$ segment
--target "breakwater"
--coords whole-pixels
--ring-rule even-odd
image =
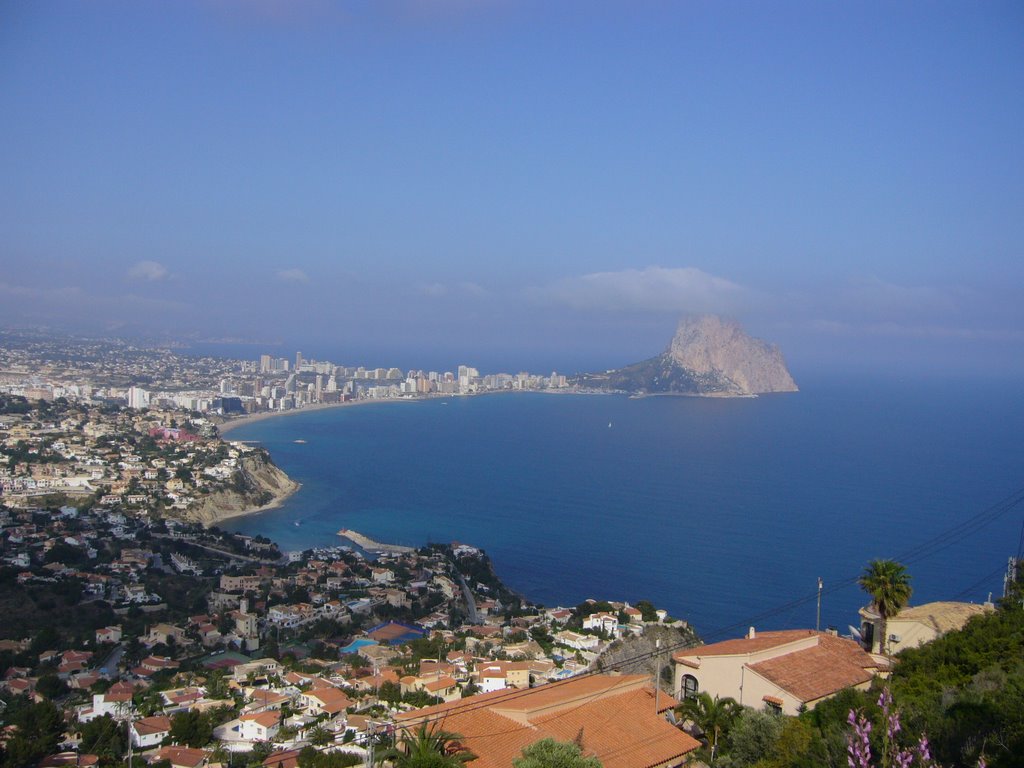
[[[380,543],[373,540],[355,531],[346,528],[338,531],[337,535],[346,538],[368,552],[401,554],[414,551],[415,548],[406,546]]]

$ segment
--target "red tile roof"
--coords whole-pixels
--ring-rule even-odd
[[[605,768],[643,768],[673,761],[697,748],[699,743],[654,713],[654,694],[647,676],[593,675],[519,691],[504,690],[406,713],[397,718],[399,725],[413,730],[426,718],[437,722],[446,730],[462,734],[461,743],[479,756],[472,764],[473,768],[507,768],[526,746],[547,737],[562,741],[573,740],[582,734],[584,754],[597,756]],[[675,701],[663,694],[661,711],[673,707]]]
[[[169,732],[171,725],[171,721],[169,717],[163,716],[151,716],[136,721],[133,725],[135,731],[141,736],[146,735],[150,735],[163,732]]]
[[[735,655],[744,655],[756,653],[809,638],[818,633],[812,630],[785,630],[781,631],[758,632],[754,638],[746,638],[732,639],[708,645],[700,646],[676,652],[673,656],[673,660],[692,659],[710,656]]]
[[[167,760],[176,768],[198,768],[206,763],[209,756],[205,750],[176,746],[167,746],[160,749],[155,756],[155,760]]]
[[[815,647],[786,654],[750,665],[750,669],[804,702],[814,701],[848,687],[852,687],[870,681],[877,664],[859,645],[851,640],[821,634]]]

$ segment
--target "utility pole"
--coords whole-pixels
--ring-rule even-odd
[[[660,701],[661,667],[661,657],[660,653],[661,643],[661,639],[656,639],[656,670],[657,668],[655,683],[655,715],[658,715],[660,707]]]
[[[821,605],[823,582],[821,577],[818,577],[817,584],[818,584],[817,601],[816,631],[820,631]]]

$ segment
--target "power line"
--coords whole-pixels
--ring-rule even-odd
[[[968,518],[961,523],[917,545],[896,558],[900,562],[912,563],[921,561],[946,549],[959,541],[963,536],[975,533],[1011,511],[1024,501],[1024,488],[1021,488],[995,504]],[[545,689],[569,684],[582,679],[653,659],[657,655],[698,647],[698,641],[688,640],[664,648],[642,653],[607,665],[600,670],[588,670],[571,678],[547,684]],[[818,589],[805,595],[765,611],[746,620],[722,627],[707,634],[708,638],[734,635],[738,628],[752,626],[813,601],[818,598]],[[471,697],[466,705],[457,705],[435,715],[426,717],[417,723],[424,725],[492,706],[491,700],[473,702]],[[822,590],[822,594],[830,594],[856,584],[860,578],[859,574],[834,582],[828,587]],[[534,689],[528,689],[499,698],[500,702],[508,702],[531,694]],[[585,697],[581,703],[566,710],[570,712],[607,693],[607,689]],[[514,732],[509,730],[490,734],[479,734],[471,738],[482,738]],[[968,588],[967,592],[977,587],[976,583]],[[993,576],[988,575],[981,583]]]

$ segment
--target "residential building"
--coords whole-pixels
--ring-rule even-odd
[[[170,735],[171,721],[167,716],[160,715],[143,718],[132,723],[130,727],[130,737],[133,745],[138,748],[143,749],[157,746]]]
[[[929,642],[951,631],[961,629],[971,618],[995,610],[991,603],[982,604],[944,601],[905,608],[886,621],[888,637],[887,651],[891,654]],[[881,653],[881,616],[872,605],[860,609],[862,645],[871,653]]]
[[[809,630],[758,632],[752,628],[746,637],[680,651],[673,654],[675,694],[682,699],[703,691],[722,698],[731,697],[741,704],[756,708],[769,707],[790,715],[795,715],[846,688],[866,689],[880,665],[855,642],[826,633]]]
[[[263,712],[246,714],[239,717],[239,733],[241,740],[254,742],[272,741],[277,734],[280,727],[280,710],[267,710]]]
[[[442,720],[446,730],[461,734],[478,758],[470,764],[475,768],[507,768],[526,746],[545,738],[578,743],[584,755],[596,757],[605,768],[675,768],[684,764],[691,753],[701,745],[696,740],[667,721],[665,713],[678,703],[664,693],[657,700],[649,676],[593,675],[525,690],[498,691],[475,696],[471,709],[459,700],[401,714],[397,719],[398,729],[413,733],[421,723]]]

